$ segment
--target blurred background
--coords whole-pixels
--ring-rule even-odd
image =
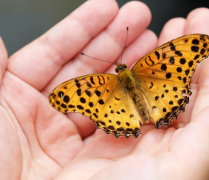
[[[54,25],[65,17],[83,3],[86,0],[0,0],[0,35],[3,39],[7,48],[9,55],[10,55],[36,38],[45,32]],[[148,5],[151,10],[152,14],[152,21],[149,27],[152,31],[153,30],[158,36],[165,22],[174,17],[186,17],[189,12],[194,9],[200,7],[205,7],[209,8],[209,0],[145,0],[141,1]],[[124,4],[130,0],[117,0],[120,7]]]

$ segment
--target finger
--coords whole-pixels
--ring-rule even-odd
[[[209,105],[207,98],[209,98],[209,95],[207,91],[209,83],[208,82],[209,75],[208,72],[209,63],[209,59],[206,59],[198,65],[194,74],[192,77],[192,84],[191,84],[193,88],[193,96],[197,96],[196,97],[192,113],[192,117],[194,117],[198,114],[204,109],[208,107]],[[208,22],[209,14],[209,9],[205,8],[199,8],[194,10],[188,15],[186,24],[185,29],[185,33],[188,34],[201,33],[205,34],[209,34],[209,26],[207,22]]]
[[[129,44],[136,38],[145,30],[149,23],[151,19],[151,15],[149,10],[147,6],[140,2],[130,2],[123,6],[120,10],[117,16],[112,23],[108,26],[106,30],[105,30],[94,39],[90,42],[86,48],[81,51],[84,53],[95,57],[113,62],[116,60],[121,53],[124,45],[126,34],[126,26],[130,27],[127,45]],[[63,68],[45,89],[45,93],[49,94],[52,89],[59,84],[71,78],[83,75],[97,73],[101,73],[105,71],[110,65],[109,63],[103,62],[79,55],[73,60],[67,63]]]
[[[198,8],[192,11],[191,11],[187,17],[187,19],[185,27],[185,34],[190,34],[199,33],[208,34],[209,26],[206,20],[207,20],[208,16],[209,10],[208,8]]]
[[[10,57],[8,68],[9,71],[27,83],[40,90],[43,88],[60,69],[63,65],[73,57],[95,36],[110,23],[117,13],[118,9],[116,2],[113,0],[92,0],[88,1],[51,29],[42,36],[25,47]]]
[[[8,60],[8,56],[7,51],[5,47],[4,43],[1,37],[0,38],[0,83],[2,82],[2,78],[4,74],[7,64]]]
[[[163,28],[161,34],[160,32],[159,41],[159,46],[171,40],[184,35],[184,29],[186,21],[184,18],[174,18],[170,20],[165,24],[165,26]]]
[[[202,117],[201,113],[204,112],[205,116],[206,115],[206,110],[209,110],[209,75],[209,70],[208,72],[209,64],[209,59],[204,60],[208,62],[204,63],[204,66],[201,67],[201,70],[199,74],[199,80],[198,84],[197,95],[193,109],[192,116],[192,117],[196,117],[195,120],[200,122],[204,121],[203,122],[207,120],[208,121],[208,118],[197,118],[200,114]],[[208,112],[207,117],[209,117],[209,111],[207,111]],[[208,122],[206,123],[209,125]]]
[[[207,18],[209,17],[209,9],[205,8],[199,8],[197,9],[196,9],[191,12],[190,13],[187,18],[187,21],[185,27],[185,34],[194,34],[196,33],[209,34],[209,26],[207,22]],[[199,65],[198,65],[193,76],[192,77],[192,84],[196,84],[198,83],[198,79],[201,67],[205,65],[203,64],[206,62],[203,62]]]

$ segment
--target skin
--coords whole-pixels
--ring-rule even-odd
[[[108,72],[114,73],[115,66],[80,55],[81,51],[93,56],[115,62],[119,59],[125,40],[126,26],[130,27],[127,47],[123,56],[123,62],[130,67],[144,55],[161,44],[170,40],[186,34],[199,33],[209,34],[209,9],[203,8],[196,9],[189,13],[188,18],[178,18],[172,19],[166,23],[158,39],[152,31],[146,29],[151,19],[151,13],[147,6],[140,2],[129,2],[119,10],[115,0],[92,0],[87,2],[43,35],[26,46],[8,58],[2,39],[0,41],[0,118],[0,169],[1,179],[7,180],[14,180],[18,179],[25,180],[62,180],[66,179],[81,180],[116,180],[135,179],[146,180],[150,179],[173,180],[206,180],[209,175],[209,119],[209,59],[204,60],[197,68],[191,83],[193,94],[190,98],[190,103],[186,107],[186,112],[180,114],[177,121],[173,121],[171,127],[157,129],[152,125],[148,124],[141,127],[142,134],[136,139],[132,137],[128,139],[123,137],[118,139],[111,135],[106,135],[102,130],[96,130],[92,122],[87,118],[78,114],[65,115],[55,110],[49,105],[47,97],[53,88],[64,81],[84,74]]]

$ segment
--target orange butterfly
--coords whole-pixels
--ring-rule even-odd
[[[195,34],[181,37],[168,42],[152,51],[137,62],[130,71],[125,64],[117,63],[116,71],[119,75],[107,74],[91,74],[75,78],[65,82],[55,88],[49,96],[49,101],[53,108],[64,113],[77,112],[82,114],[91,118],[97,127],[103,130],[108,134],[112,134],[118,137],[123,136],[128,137],[132,136],[137,137],[140,133],[140,123],[153,121],[157,129],[163,125],[169,125],[172,119],[185,110],[185,106],[190,101],[188,96],[192,94],[190,90],[190,81],[193,74],[198,63],[209,55],[209,36],[202,34]]]

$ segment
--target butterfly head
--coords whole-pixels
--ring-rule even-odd
[[[127,66],[126,64],[117,63],[116,65],[118,66],[115,68],[115,70],[117,73],[122,70],[124,70],[128,67]]]

